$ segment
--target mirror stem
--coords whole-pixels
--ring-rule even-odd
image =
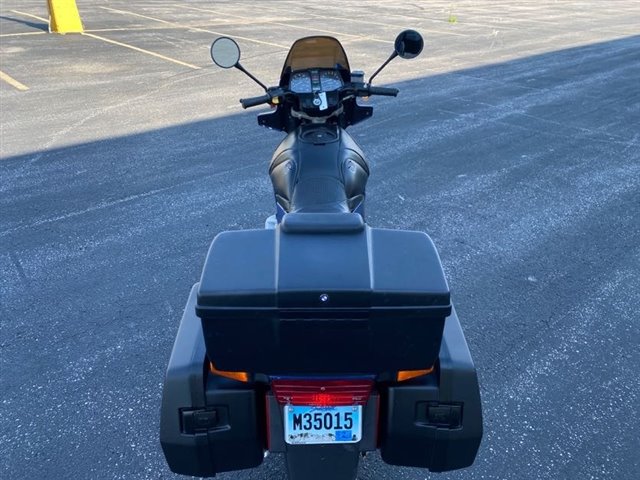
[[[398,53],[394,51],[390,56],[374,73],[370,78],[368,83],[371,84],[373,79],[382,69],[386,67],[386,65],[396,57],[398,56]]]
[[[268,87],[261,82],[255,77],[250,73],[238,62],[237,64],[236,62],[235,68],[239,69],[241,71],[258,84],[266,91],[264,92],[268,91]]]

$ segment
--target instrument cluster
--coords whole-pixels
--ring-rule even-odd
[[[338,89],[344,85],[340,74],[337,70],[321,69],[323,70],[314,69],[297,71],[291,74],[289,89],[296,93],[330,92]]]

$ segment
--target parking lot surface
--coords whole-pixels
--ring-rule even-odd
[[[350,131],[370,157],[367,220],[373,226],[427,231],[437,244],[481,382],[486,433],[475,465],[464,471],[433,475],[423,470],[387,466],[374,454],[362,460],[359,479],[640,479],[640,382],[640,102],[640,5],[635,0],[578,2],[532,1],[301,2],[77,0],[85,31],[81,34],[48,34],[46,1],[2,0],[0,14],[0,478],[111,479],[180,478],[168,471],[158,442],[159,412],[163,376],[189,288],[198,278],[210,240],[222,230],[259,228],[274,208],[266,167],[281,134],[257,127],[254,111],[242,111],[237,99],[261,94],[260,88],[237,70],[224,71],[211,64],[208,47],[217,36],[230,35],[242,46],[242,65],[267,84],[276,83],[288,48],[299,37],[317,34],[335,35],[344,45],[352,67],[371,74],[390,54],[396,33],[408,27],[422,31],[426,44],[422,56],[411,61],[395,60],[377,79],[378,84],[400,88],[398,99],[371,99],[375,117]],[[272,454],[259,469],[221,474],[222,479],[277,479],[285,476],[282,458]]]

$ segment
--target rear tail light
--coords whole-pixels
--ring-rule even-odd
[[[272,381],[272,389],[277,400],[281,404],[327,407],[333,406],[366,405],[373,386],[373,380],[288,380],[280,379]]]

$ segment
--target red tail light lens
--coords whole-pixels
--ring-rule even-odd
[[[373,386],[373,381],[369,380],[272,380],[272,389],[277,400],[281,404],[285,404],[326,407],[333,406],[366,405]]]

